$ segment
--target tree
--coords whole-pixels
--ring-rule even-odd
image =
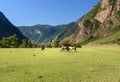
[[[10,47],[13,48],[17,48],[19,44],[19,41],[15,33],[14,35],[13,35],[9,37],[8,38],[10,42]]]
[[[29,40],[28,41],[27,47],[30,48],[34,47],[33,46],[32,42]]]
[[[73,46],[71,44],[66,41],[62,43],[62,45],[67,46]]]
[[[0,42],[0,47],[5,48],[17,48],[19,44],[18,39],[15,33],[14,35],[7,37],[3,37],[1,41]]]
[[[22,44],[18,47],[23,48],[27,48],[28,41],[27,40],[27,39],[23,39],[22,42]]]
[[[3,37],[1,41],[1,44],[3,48],[10,48],[10,40],[7,38]]]
[[[46,47],[51,48],[52,48],[52,45],[51,44],[47,44]]]
[[[24,39],[22,40],[22,44],[18,47],[23,48],[31,48],[35,47],[35,43],[34,45],[30,40]],[[36,45],[38,46],[37,43]]]
[[[56,40],[54,43],[54,47],[60,47],[60,41]]]

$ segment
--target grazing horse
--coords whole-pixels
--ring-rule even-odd
[[[61,51],[67,50],[68,52],[69,50],[69,46],[62,46]]]
[[[42,52],[45,48],[45,46],[42,46],[41,49]]]
[[[70,46],[69,45],[69,50],[75,50],[76,52],[76,47]]]
[[[66,51],[75,50],[76,52],[76,47],[70,46],[63,46],[61,49],[61,51],[68,50]]]

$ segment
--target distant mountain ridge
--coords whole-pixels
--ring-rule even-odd
[[[65,34],[64,36],[64,32],[68,31],[71,27],[70,28],[70,24],[72,27],[75,22],[73,22],[67,25],[64,24],[64,25],[53,26],[49,25],[41,25],[37,24],[39,25],[29,26],[22,26],[17,28],[20,29],[21,32],[27,37],[34,42],[46,44],[47,43],[51,43],[55,41],[56,40],[60,40],[60,41],[64,39],[66,37],[70,35]],[[71,35],[71,32],[70,33]]]
[[[6,18],[2,12],[0,12],[0,39],[2,39],[4,37],[8,37],[14,34],[16,34],[19,39],[19,42],[22,42],[23,39],[27,39],[19,30],[16,26],[15,26]]]

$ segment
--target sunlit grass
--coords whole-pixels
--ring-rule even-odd
[[[29,49],[4,49],[0,49],[0,82],[120,82],[120,47],[118,46],[92,46],[94,47],[89,46],[85,46],[85,47],[77,49],[77,52],[73,51],[68,52],[66,51],[62,52],[61,53],[59,48],[50,48],[52,49],[47,48],[46,50],[42,51],[41,52],[39,48]]]

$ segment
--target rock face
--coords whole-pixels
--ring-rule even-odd
[[[107,8],[110,4],[109,5],[110,0],[102,0],[101,4],[101,8]]]
[[[120,9],[120,0],[118,0],[116,4],[117,4],[117,11],[119,11]]]
[[[102,38],[105,37],[106,37],[115,33],[116,32],[120,31],[119,29],[120,27],[119,28],[120,24],[120,0],[101,0],[94,8],[79,21],[78,20],[77,25],[78,23],[77,28],[75,32],[72,36],[72,38],[68,41],[70,42],[75,43],[82,42],[80,43],[90,40],[94,40],[94,39],[102,37]],[[118,30],[115,31],[116,27]],[[113,31],[114,29],[114,33]]]
[[[111,6],[109,7],[104,10],[103,10],[96,15],[95,18],[97,20],[102,23],[106,20],[106,19],[111,13],[112,7]]]

